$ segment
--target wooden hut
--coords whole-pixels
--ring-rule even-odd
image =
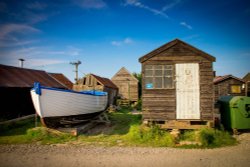
[[[245,93],[246,91],[246,96],[250,97],[250,73],[249,73],[245,75],[242,80],[245,82],[245,91],[246,89]]]
[[[115,103],[115,100],[118,92],[118,88],[110,79],[102,77],[92,74],[87,74],[86,76],[81,79],[77,82],[78,84],[73,85],[73,90],[79,91],[84,90],[94,90],[103,91],[108,93],[108,101],[109,105],[111,105]]]
[[[194,129],[213,125],[213,110],[214,106],[213,93],[213,63],[216,58],[178,39],[176,39],[160,47],[141,57],[139,61],[142,65],[142,107],[144,123],[151,122],[160,124],[162,128],[177,129]]]
[[[137,102],[138,100],[138,80],[124,67],[122,67],[111,79],[114,84],[119,88],[119,91],[118,96],[122,99],[129,100],[127,101],[133,102]]]
[[[215,103],[220,97],[221,96],[229,95],[236,96],[245,96],[245,83],[243,80],[232,75],[226,75],[224,76],[218,76],[214,78],[214,89]]]
[[[45,71],[29,69],[10,66],[0,64],[0,100],[1,104],[0,115],[0,121],[8,120],[11,119],[27,115],[34,114],[35,112],[31,98],[30,91],[33,86],[34,82],[40,82],[44,86],[56,88],[68,89],[52,77]]]

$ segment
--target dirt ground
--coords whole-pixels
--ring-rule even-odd
[[[209,167],[213,166],[217,167],[221,166],[240,167],[250,167],[250,132],[239,135],[237,138],[241,142],[236,146],[213,149],[186,149],[164,148],[154,148],[122,147],[106,147],[67,145],[36,145],[32,144],[26,145],[0,145],[0,166],[3,167],[47,167],[51,166],[56,167],[74,167],[78,166],[85,167],[94,167],[98,166],[107,167],[138,167],[136,166],[145,167],[156,167],[160,166],[164,167],[169,166],[191,166],[189,167],[200,166]]]

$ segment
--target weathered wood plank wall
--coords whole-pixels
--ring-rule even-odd
[[[134,102],[138,101],[138,81],[128,70],[123,67],[122,67],[111,79],[114,84],[119,88],[119,93],[118,93],[121,98],[129,100]]]
[[[242,88],[243,83],[244,84],[246,84],[241,81],[237,80],[233,78],[229,78],[227,79],[222,81],[218,83],[214,84],[214,88],[215,100],[216,102],[220,97],[221,96],[231,95],[234,96],[245,96],[246,92],[245,94],[245,88]],[[240,85],[241,87],[241,92],[239,93],[232,93],[231,90],[231,85]]]
[[[161,48],[156,49],[159,53],[151,57],[150,56],[151,52],[147,55],[142,57],[140,60],[142,64],[142,101],[143,119],[156,120],[176,120],[176,90],[175,86],[171,89],[145,89],[145,65],[174,65],[173,73],[175,74],[175,64],[180,63],[198,63],[199,65],[200,96],[200,104],[201,120],[213,120],[214,95],[213,88],[213,77],[214,79],[212,60],[207,58],[207,54],[202,55],[201,51],[191,48],[184,43],[180,42],[175,42],[177,43],[165,50]],[[175,81],[175,75],[174,79]]]

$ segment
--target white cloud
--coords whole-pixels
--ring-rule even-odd
[[[149,11],[156,15],[159,15],[164,17],[165,18],[169,18],[169,17],[168,15],[163,12],[165,11],[158,10],[145,5],[138,0],[126,0],[125,4],[124,4],[125,6],[129,5],[144,9]]]
[[[84,9],[101,9],[107,7],[107,4],[102,0],[77,0],[73,1],[76,2],[74,3]]]
[[[73,56],[79,56],[80,55],[82,50],[73,46],[67,46],[67,50],[65,52],[66,55]]]
[[[59,59],[39,59],[33,58],[35,59],[27,59],[25,62],[28,66],[33,67],[42,66],[53,65],[57,64],[68,63],[68,61]]]
[[[175,7],[177,5],[182,2],[180,1],[182,0],[174,0],[174,1],[164,6],[161,11],[163,11],[163,12]]]
[[[18,39],[18,35],[23,34],[36,33],[41,32],[41,31],[31,26],[23,24],[5,24],[0,26],[0,47],[8,47],[17,46],[26,45],[38,41],[36,40],[24,40]]]
[[[112,41],[111,44],[115,46],[120,46],[122,43],[118,41]]]
[[[128,44],[133,43],[133,40],[130,38],[125,38],[124,41],[125,44]]]
[[[25,59],[25,67],[31,68],[29,67],[35,68],[43,66],[44,67],[46,66],[60,64],[65,63],[69,63],[69,50],[66,46],[66,49],[62,50],[55,50],[48,47],[26,47],[28,48],[5,50],[0,51],[0,62],[4,64],[12,65],[17,66],[18,64],[18,59],[22,58]]]
[[[193,29],[191,25],[190,25],[185,22],[180,22],[180,26],[181,25],[191,30],[192,29]]]
[[[23,24],[3,24],[5,25],[0,26],[0,39],[2,39],[8,37],[10,34],[15,33],[19,33],[21,34],[35,32],[39,32],[41,31],[31,26]]]
[[[115,46],[120,46],[124,44],[129,44],[133,43],[133,40],[130,38],[128,37],[123,40],[119,41],[111,41],[111,44]]]
[[[11,47],[18,46],[22,46],[37,42],[37,40],[0,40],[0,47]]]

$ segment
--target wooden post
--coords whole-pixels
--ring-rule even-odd
[[[127,78],[128,82],[128,99],[129,97],[128,101],[129,99],[129,105],[130,103],[130,80],[128,79]]]
[[[35,127],[37,127],[37,113],[35,113]]]

